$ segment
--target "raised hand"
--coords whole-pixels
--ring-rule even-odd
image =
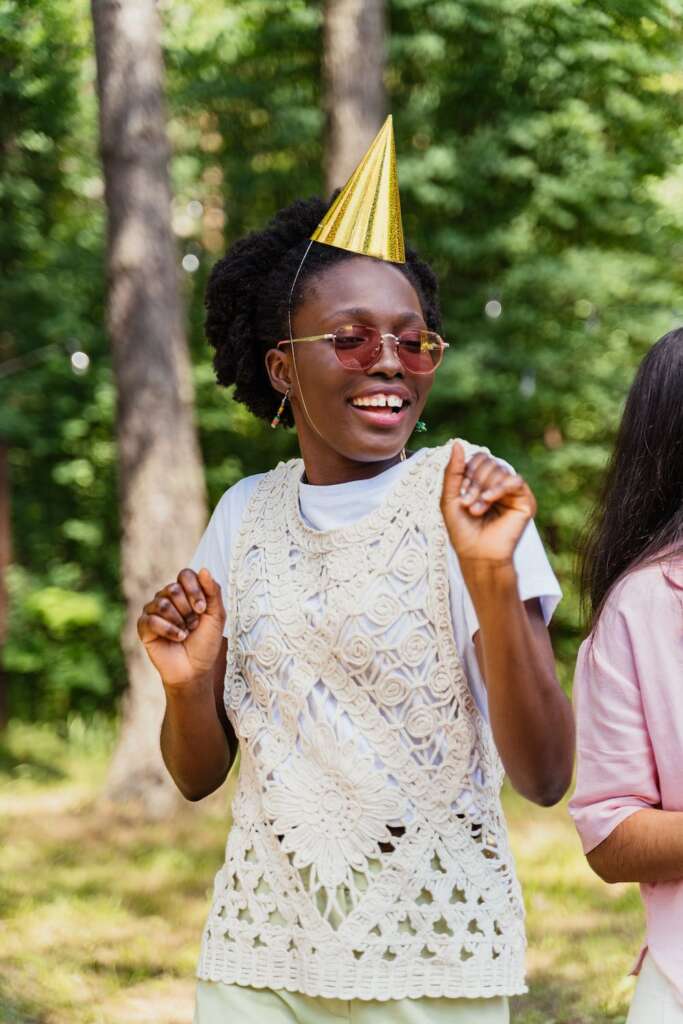
[[[220,586],[205,567],[197,575],[192,569],[182,569],[175,581],[162,588],[145,606],[137,624],[138,634],[152,662],[157,669],[166,687],[176,689],[189,687],[207,678],[211,672],[221,647],[225,615]]]
[[[499,564],[511,561],[516,546],[527,524],[536,512],[536,502],[532,492],[521,476],[512,473],[487,454],[478,452],[466,464],[463,446],[455,441],[450,459],[445,471],[441,499],[441,509],[451,542],[461,564],[472,562]]]

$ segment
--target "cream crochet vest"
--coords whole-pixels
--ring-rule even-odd
[[[230,628],[224,702],[240,743],[241,765],[225,862],[215,880],[213,903],[204,933],[198,973],[201,978],[349,1000],[510,995],[525,991],[523,910],[499,800],[502,771],[489,728],[472,699],[455,644],[450,617],[446,530],[438,507],[449,445],[417,454],[381,506],[350,526],[323,533],[307,528],[300,515],[297,489],[304,468],[300,459],[280,465],[261,480],[247,508],[232,559],[228,613]]]

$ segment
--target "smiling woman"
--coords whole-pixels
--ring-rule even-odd
[[[407,276],[394,266],[368,257],[346,255],[345,260],[320,272],[308,301],[297,308],[291,320],[295,338],[280,344],[265,356],[272,386],[279,392],[289,391],[304,462],[312,462],[314,477],[306,474],[310,483],[330,484],[377,474],[400,455],[422,411],[433,382],[436,366],[427,352],[428,369],[416,372],[405,365],[415,361],[400,350],[419,332],[428,333],[418,292]],[[305,345],[296,342],[310,336],[315,328],[328,333]],[[366,345],[372,358],[360,359]],[[351,348],[350,338],[361,342]],[[396,411],[388,409],[390,399]]]
[[[556,801],[567,787],[573,762],[570,708],[557,683],[546,626],[560,593],[532,521],[536,502],[524,481],[485,449],[460,440],[435,449],[406,450],[443,356],[436,280],[429,267],[399,241],[385,259],[310,239],[318,223],[340,207],[363,209],[344,193],[330,211],[320,200],[300,201],[279,213],[265,229],[235,244],[214,269],[207,292],[207,335],[215,349],[216,377],[258,416],[296,426],[301,457],[234,485],[221,499],[191,564],[143,608],[139,633],[163,681],[167,703],[161,746],[171,774],[188,799],[199,799],[220,786],[240,745],[240,771],[224,865],[218,873],[200,955],[196,1023],[353,1020],[363,1024],[508,1021],[507,997],[525,990],[523,908],[499,800],[503,769],[522,793],[542,805]]]

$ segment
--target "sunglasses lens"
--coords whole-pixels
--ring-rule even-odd
[[[400,334],[398,349],[399,357],[408,371],[418,373],[430,373],[440,364],[442,356],[442,345],[440,337],[433,332],[425,331],[407,331]]]
[[[349,369],[362,370],[366,369],[376,361],[381,349],[381,339],[375,330],[359,326],[350,326],[341,328],[335,332],[335,353],[340,362]]]

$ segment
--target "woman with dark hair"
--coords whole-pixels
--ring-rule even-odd
[[[167,704],[161,742],[166,765],[186,797],[198,800],[221,785],[240,746],[240,770],[224,864],[218,873],[200,955],[196,1024],[349,1021],[359,1024],[508,1021],[507,996],[523,991],[524,914],[498,795],[504,766],[517,789],[540,805],[556,802],[568,786],[574,753],[570,705],[557,683],[546,623],[560,594],[532,522],[536,502],[525,482],[486,451],[464,442],[406,452],[444,353],[436,281],[431,269],[403,244],[395,188],[366,204],[363,167],[374,173],[383,163],[366,159],[330,210],[319,200],[300,201],[281,211],[265,229],[236,243],[214,269],[207,291],[207,329],[219,381],[260,418],[296,427],[302,457],[239,482],[222,496],[192,563],[144,607],[138,631],[164,683]],[[372,243],[374,226],[386,232],[386,245]],[[315,240],[327,224],[335,236]]]
[[[639,975],[628,1023],[683,1022],[683,943],[680,936],[683,917],[683,330],[677,329],[662,337],[647,354],[631,387],[600,504],[583,554],[583,587],[592,612],[591,633],[579,652],[575,684],[578,742],[578,782],[570,807],[591,867],[607,882],[639,881],[647,913],[647,937],[635,970]]]

